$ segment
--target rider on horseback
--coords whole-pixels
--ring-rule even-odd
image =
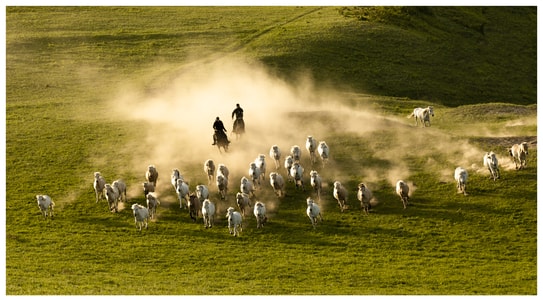
[[[243,110],[240,106],[240,104],[236,104],[236,107],[232,113],[232,119],[236,118],[234,122],[234,127],[233,131],[239,134],[244,133],[245,129],[245,126],[243,118]]]
[[[232,113],[232,118],[233,120],[235,115],[236,117],[236,119],[243,119],[243,110],[240,106],[240,104],[236,104],[236,108]]]
[[[227,143],[231,143],[229,142],[227,137],[226,132],[227,131],[219,117],[216,117],[216,119],[213,125],[213,129],[215,130],[213,137],[214,141],[212,145],[216,145],[217,144],[217,140],[220,134],[223,138]]]

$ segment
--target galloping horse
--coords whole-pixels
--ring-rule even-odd
[[[233,133],[236,134],[236,139],[238,139],[242,136],[241,135],[245,133],[245,124],[243,119],[241,118],[236,118],[233,125]]]
[[[219,150],[220,153],[221,151],[221,147],[223,148],[225,152],[228,152],[228,146],[230,142],[228,139],[226,134],[222,131],[215,131],[215,132],[217,139],[216,144]]]
[[[416,126],[418,126],[418,120],[420,120],[422,125],[422,127],[426,127],[427,123],[429,128],[430,124],[430,114],[433,118],[434,116],[433,106],[429,106],[425,108],[421,108],[419,107],[414,109],[412,113],[407,117],[409,118],[413,117],[415,118]]]

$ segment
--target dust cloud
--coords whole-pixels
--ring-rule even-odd
[[[328,182],[350,178],[360,170],[360,181],[373,182],[385,179],[393,187],[399,179],[407,180],[411,172],[408,163],[411,158],[424,159],[421,168],[430,167],[437,171],[442,181],[452,182],[454,170],[458,165],[481,173],[483,151],[464,141],[459,141],[435,128],[416,128],[403,117],[385,116],[377,113],[370,108],[354,109],[342,104],[343,92],[316,87],[309,76],[301,76],[296,80],[288,82],[275,76],[260,64],[228,58],[200,64],[192,63],[190,68],[176,73],[174,78],[151,87],[134,86],[122,88],[112,103],[119,116],[146,124],[146,132],[142,132],[138,142],[142,155],[133,154],[129,167],[143,175],[149,164],[155,165],[160,172],[157,190],[171,189],[169,180],[172,169],[177,168],[189,183],[192,191],[197,184],[208,184],[203,168],[204,160],[213,159],[216,165],[225,164],[235,176],[229,179],[229,195],[239,191],[239,178],[248,174],[249,164],[261,154],[266,155],[268,173],[276,169],[269,155],[269,148],[276,143],[280,148],[284,159],[293,145],[300,145],[307,160],[305,141],[308,135],[312,135],[319,141],[328,135],[331,126],[348,134],[353,134],[368,144],[375,157],[389,163],[387,168],[352,166],[359,169],[345,170],[337,169],[327,170]],[[232,142],[228,153],[221,153],[212,143],[212,124],[217,116],[223,121]],[[231,133],[233,122],[231,114],[237,102],[245,111],[246,134],[239,140]],[[128,190],[131,195],[141,194],[141,185]],[[334,119],[334,124],[311,115],[324,115]],[[385,133],[388,141],[386,145],[376,143]],[[309,166],[305,166],[306,187],[309,186]],[[342,147],[327,142],[330,147],[333,162],[335,147]],[[440,166],[438,162],[444,156],[449,165]],[[300,113],[307,117],[302,121],[292,113]],[[160,201],[176,202],[173,195]],[[416,183],[409,182],[413,193],[416,188]],[[201,172],[188,172],[200,167]],[[270,186],[267,180],[261,185]],[[502,162],[507,159],[498,157]]]

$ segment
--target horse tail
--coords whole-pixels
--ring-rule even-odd
[[[411,114],[406,117],[409,118],[410,118],[414,116],[414,112],[411,113]]]

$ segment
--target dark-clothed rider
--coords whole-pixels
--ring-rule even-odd
[[[214,135],[213,136],[214,141],[212,145],[216,145],[217,141],[218,134],[223,134],[226,138],[226,131],[227,131],[219,117],[216,117],[216,119],[214,123],[213,124],[213,128],[215,131]]]
[[[232,113],[232,118],[233,120],[235,115],[236,119],[243,119],[243,110],[240,106],[240,104],[236,104],[236,107]]]

